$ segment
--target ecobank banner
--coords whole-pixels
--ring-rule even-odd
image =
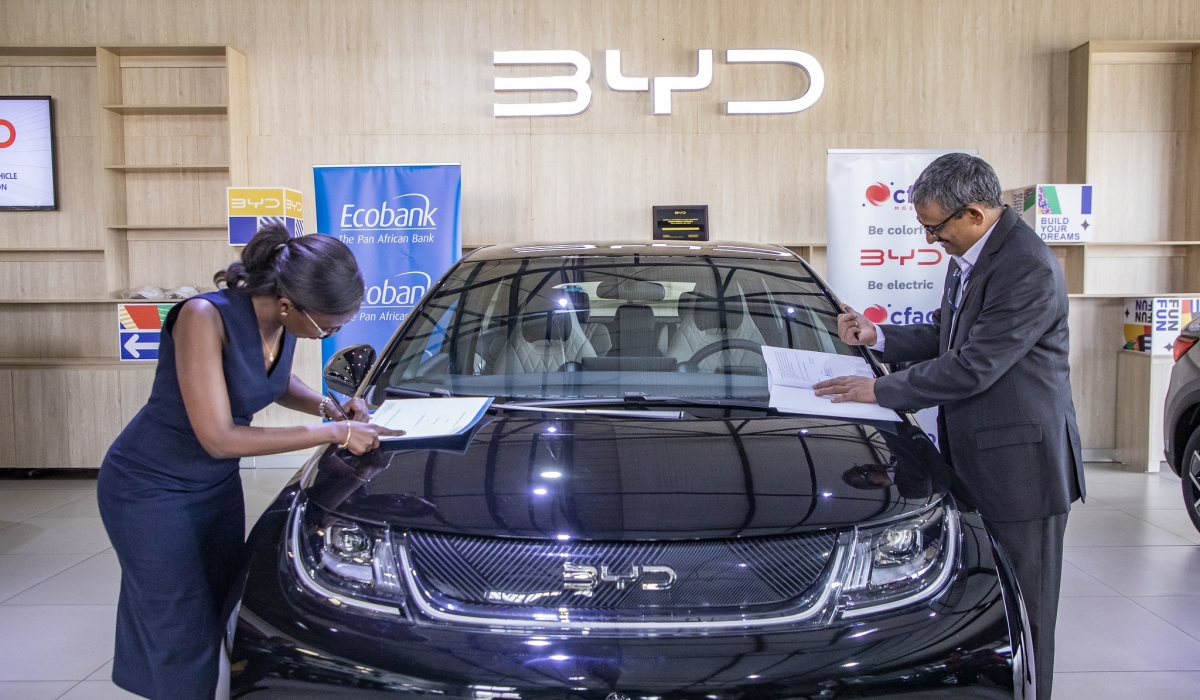
[[[930,322],[931,315],[940,305],[949,257],[938,244],[929,244],[909,199],[912,184],[924,169],[939,156],[952,151],[930,150],[850,150],[830,149],[828,153],[827,198],[828,244],[827,253],[827,281],[839,298],[876,323],[905,324]]]
[[[366,283],[366,298],[357,316],[336,335],[322,341],[323,363],[340,349],[365,342],[380,351],[433,283],[461,256],[461,173],[459,164],[413,165],[314,166],[317,232],[339,238],[353,250]]]

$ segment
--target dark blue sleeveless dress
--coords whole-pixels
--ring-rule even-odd
[[[180,392],[171,330],[184,302],[173,308],[163,325],[157,370],[150,398],[109,449],[98,476],[98,500],[103,521],[121,565],[122,573],[112,680],[127,691],[157,700],[212,699],[216,690],[220,644],[237,595],[233,590],[242,566],[245,533],[243,497],[237,459],[214,459],[203,449],[191,427]],[[248,426],[253,415],[278,399],[288,387],[296,338],[285,331],[280,357],[269,374],[264,368],[263,346],[250,296],[227,289],[198,296],[214,304],[223,319],[227,342],[223,354],[224,374],[234,424]]]

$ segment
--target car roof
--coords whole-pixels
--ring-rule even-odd
[[[463,257],[473,261],[522,259],[550,257],[580,257],[629,255],[650,256],[687,256],[800,261],[800,256],[781,246],[770,244],[729,241],[697,242],[685,241],[600,241],[557,243],[537,243],[485,246],[474,250]]]

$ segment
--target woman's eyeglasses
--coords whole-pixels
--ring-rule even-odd
[[[301,309],[301,311],[315,328],[318,330],[319,334],[318,339],[324,339],[330,337],[337,333],[343,326],[336,326],[330,329],[326,329],[317,324],[305,310]]]

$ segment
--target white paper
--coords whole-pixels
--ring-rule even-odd
[[[768,383],[770,394],[769,406],[784,412],[869,420],[898,421],[899,417],[895,411],[873,404],[854,402],[835,403],[828,397],[816,395],[812,385],[822,381],[842,376],[854,376],[875,377],[874,371],[863,358],[802,350],[763,346],[763,354],[768,370]]]
[[[404,430],[406,434],[400,437],[382,437],[381,440],[401,440],[459,435],[471,428],[482,416],[492,401],[492,397],[462,397],[458,398],[420,398],[388,400],[373,415],[371,422],[391,429]]]

